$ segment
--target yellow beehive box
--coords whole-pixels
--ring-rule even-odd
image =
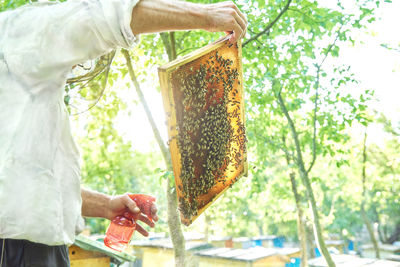
[[[163,101],[167,119],[170,149],[182,223],[189,226],[208,206],[241,176],[247,174],[246,141],[244,123],[244,105],[241,54],[241,43],[229,44],[226,39],[222,39],[163,66],[159,68],[159,76]]]
[[[110,257],[100,252],[95,251],[91,251],[85,250],[75,245],[73,245],[69,247],[69,255],[71,267],[109,267],[110,265]]]

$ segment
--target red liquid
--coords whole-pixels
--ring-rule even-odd
[[[132,220],[126,218],[122,216],[116,216],[112,221],[107,230],[105,239],[104,240],[104,244],[109,247],[113,249],[118,251],[122,251],[127,248],[127,247],[134,232],[136,227],[136,223]]]

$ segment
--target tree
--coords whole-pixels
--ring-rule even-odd
[[[185,241],[182,233],[179,216],[177,208],[177,201],[175,185],[174,183],[169,181],[171,179],[173,169],[172,168],[172,163],[170,154],[161,137],[153,118],[149,107],[144,97],[137,79],[133,69],[130,57],[129,52],[125,50],[122,50],[126,60],[129,73],[136,89],[137,93],[144,108],[148,119],[151,125],[156,139],[163,156],[166,166],[167,170],[171,175],[168,176],[166,192],[168,205],[168,223],[170,231],[170,236],[173,244],[175,256],[175,266],[186,266],[185,257]]]
[[[301,266],[304,267],[308,266],[307,247],[307,235],[305,218],[304,211],[302,205],[302,198],[298,191],[298,188],[295,175],[296,175],[292,168],[289,174],[291,184],[291,188],[295,200],[297,211],[297,221],[298,235],[300,243],[301,251]],[[286,138],[282,137],[283,148],[285,155],[286,161],[288,166],[291,166],[291,159],[293,158],[290,153],[287,149],[286,144]]]
[[[335,266],[324,243],[316,201],[310,179],[311,171],[318,155],[335,154],[334,142],[342,142],[348,139],[341,131],[354,120],[363,120],[358,111],[366,108],[362,103],[356,103],[355,99],[350,95],[342,97],[338,89],[342,85],[354,81],[351,75],[342,68],[336,68],[338,80],[331,76],[331,85],[326,84],[325,88],[321,88],[321,76],[326,78],[327,74],[321,67],[328,56],[338,56],[339,48],[336,42],[350,40],[348,24],[358,28],[362,27],[361,23],[367,19],[371,20],[372,10],[360,4],[361,15],[358,17],[344,13],[343,7],[339,6],[339,11],[319,7],[317,2],[302,1],[294,3],[288,0],[278,8],[259,4],[259,8],[272,17],[271,22],[258,33],[256,28],[265,23],[263,19],[253,15],[252,20],[259,21],[254,28],[250,27],[249,32],[254,35],[245,43],[246,49],[244,54],[250,64],[257,62],[257,69],[248,67],[247,77],[252,77],[246,85],[250,90],[250,112],[252,117],[249,123],[256,123],[263,128],[262,132],[267,132],[273,144],[277,144],[277,149],[284,147],[283,143],[270,136],[291,136],[288,151],[294,151],[290,155],[295,165],[306,191],[307,199],[311,208],[316,239],[322,253],[330,266]],[[342,102],[353,114],[334,109],[333,103]],[[331,39],[331,43],[327,45],[322,45],[324,37]],[[306,154],[310,161],[307,167],[304,160]],[[253,54],[257,54],[257,58],[251,58]],[[336,102],[331,100],[336,95]],[[261,135],[264,140],[267,136]],[[282,123],[282,117],[286,122]]]
[[[378,245],[373,227],[370,222],[367,215],[365,210],[366,194],[366,178],[367,180],[366,173],[367,151],[367,144],[366,146],[367,138],[367,130],[365,130],[364,137],[363,145],[362,162],[362,197],[360,211],[361,215],[366,226],[372,243],[375,251],[376,258],[380,258],[379,246]]]

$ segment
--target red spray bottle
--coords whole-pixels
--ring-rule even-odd
[[[111,222],[107,230],[105,239],[104,240],[104,244],[109,247],[113,249],[118,251],[122,251],[126,249],[131,239],[136,228],[136,221],[137,217],[129,212],[125,212],[123,216],[116,216]],[[151,214],[151,207],[156,198],[152,196],[141,194],[130,194],[129,197],[134,200],[141,211],[144,214],[152,221],[153,221]]]

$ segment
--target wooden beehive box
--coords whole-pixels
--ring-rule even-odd
[[[73,245],[69,247],[69,255],[71,267],[109,267],[110,265],[110,257],[100,252],[95,251],[91,251],[85,250],[75,245]]]
[[[136,257],[131,254],[124,252],[119,252],[111,249],[105,246],[103,242],[104,241],[100,242],[90,237],[80,234],[76,236],[74,244],[69,247],[69,256],[71,267],[109,267],[111,262],[113,264],[119,265],[125,262],[134,262]]]
[[[182,223],[189,226],[208,206],[241,176],[247,174],[247,165],[244,108],[244,100],[242,82],[241,43],[229,44],[226,40],[222,39],[167,64],[159,68],[159,76],[163,101],[167,119],[170,149]]]

